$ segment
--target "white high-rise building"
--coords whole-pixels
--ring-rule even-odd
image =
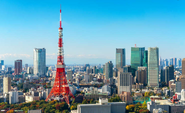
[[[9,77],[4,77],[3,80],[3,92],[4,94],[9,92],[10,90],[11,92],[11,78]]]
[[[13,104],[18,103],[18,92],[16,91],[12,91],[10,92],[9,93],[9,104]]]
[[[152,48],[148,48],[148,85],[154,87],[159,86],[159,49],[156,47]]]
[[[67,78],[68,82],[71,82],[69,83],[73,82],[72,77],[73,71],[72,70],[68,70],[67,73]]]
[[[34,50],[34,74],[37,75],[41,76],[46,75],[46,49],[44,48],[40,49],[36,48]]]
[[[184,101],[185,101],[185,89],[182,89],[181,92],[181,100]]]

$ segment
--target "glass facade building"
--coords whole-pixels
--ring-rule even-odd
[[[108,79],[113,77],[113,65],[112,61],[110,61],[106,63],[105,66],[105,78]]]
[[[173,79],[175,79],[174,76],[174,66],[172,65],[168,66],[167,66],[165,70],[165,81],[167,84],[168,85],[169,85],[169,81]]]
[[[123,68],[124,65],[125,67],[125,49],[120,49],[122,48],[118,49],[116,47],[116,68],[118,69],[119,68]]]
[[[141,47],[131,47],[131,61],[132,75],[135,76],[135,72],[139,66],[143,66],[143,61],[145,49],[144,47],[139,48]]]
[[[44,48],[40,49],[36,48],[34,50],[34,74],[36,75],[43,76],[44,75],[45,77],[46,73],[46,49]]]
[[[154,87],[159,86],[159,50],[156,46],[155,48],[148,48],[148,85]]]
[[[145,50],[144,52],[143,65],[145,67],[149,66],[148,65],[148,50]]]
[[[0,64],[1,62],[1,65],[4,65],[4,60],[1,60]]]

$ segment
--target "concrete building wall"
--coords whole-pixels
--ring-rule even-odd
[[[111,113],[111,105],[97,105],[83,106],[79,106],[78,104],[78,108],[77,113]]]
[[[124,103],[111,103],[111,113],[125,113],[126,109],[126,104]]]
[[[118,71],[118,94],[120,94],[124,91],[125,92],[131,92],[132,86],[132,74],[130,73],[126,73]]]
[[[11,91],[11,78],[9,77],[4,77],[3,80],[3,93],[9,93],[7,92]]]

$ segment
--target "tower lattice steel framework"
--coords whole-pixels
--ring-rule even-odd
[[[56,71],[56,75],[54,84],[46,100],[47,101],[52,98],[58,97],[59,98],[64,98],[67,104],[70,105],[69,100],[69,96],[73,97],[74,99],[74,97],[69,88],[65,74],[65,70],[64,57],[63,44],[62,40],[63,36],[63,31],[61,17],[61,8],[60,11],[60,20],[59,35],[58,50],[57,64]]]

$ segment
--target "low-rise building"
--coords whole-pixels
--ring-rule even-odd
[[[126,109],[125,110],[126,106],[126,103],[122,102],[110,102],[109,104],[108,99],[101,99],[100,97],[99,102],[100,103],[94,104],[81,104],[77,106],[77,113],[87,113],[88,110],[88,113],[125,113]]]

